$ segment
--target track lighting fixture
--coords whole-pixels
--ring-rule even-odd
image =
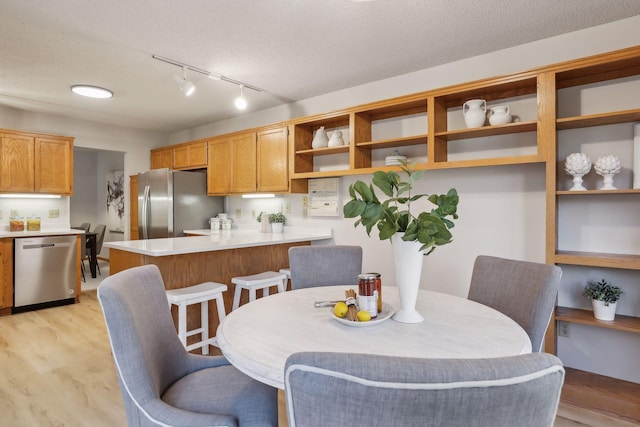
[[[191,96],[195,91],[195,86],[191,81],[187,80],[186,75],[186,68],[187,67],[183,66],[183,74],[182,81],[180,85],[180,89],[182,93],[186,96]]]
[[[235,105],[238,109],[242,110],[246,109],[248,104],[244,92],[245,88],[259,92],[263,91],[262,90],[254,86],[249,85],[240,81],[234,80],[220,74],[202,69],[177,61],[167,58],[155,55],[151,55],[154,59],[181,67],[183,70],[183,75],[181,80],[180,78],[180,89],[185,96],[190,96],[195,90],[195,85],[186,78],[186,71],[187,69],[204,75],[213,80],[220,80],[240,86],[240,96],[235,101]]]
[[[243,92],[244,85],[240,85],[240,95],[234,102],[237,109],[241,110],[245,110],[247,107],[248,103],[246,98],[244,97]]]

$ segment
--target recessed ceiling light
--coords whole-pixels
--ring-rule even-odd
[[[109,98],[113,97],[113,92],[107,89],[95,86],[87,85],[75,85],[71,87],[72,92],[82,96],[94,98]]]

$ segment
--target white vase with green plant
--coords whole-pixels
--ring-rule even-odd
[[[415,171],[412,166],[401,160],[400,168],[407,176],[406,181],[402,181],[400,175],[394,171],[374,171],[371,185],[358,180],[348,188],[351,199],[343,208],[345,218],[358,218],[354,226],[362,225],[369,236],[373,227],[377,227],[380,240],[388,239],[392,241],[396,274],[396,284],[398,288],[401,308],[392,316],[394,320],[405,323],[417,323],[424,320],[415,308],[420,281],[422,266],[422,256],[431,254],[436,247],[450,243],[453,239],[450,229],[454,227],[453,219],[458,219],[457,208],[459,200],[456,189],[452,188],[445,194],[412,194],[413,184],[423,175],[425,171]],[[431,211],[423,211],[416,216],[411,211],[411,204],[424,197],[435,206]],[[377,197],[374,186],[383,192],[388,198],[382,201]]]
[[[286,218],[284,214],[280,212],[276,213],[267,214],[268,222],[270,225],[270,231],[275,233],[282,232],[284,225],[286,221]],[[258,222],[262,222],[262,213],[260,213],[256,219]]]
[[[583,295],[591,300],[595,318],[599,320],[612,321],[615,317],[617,302],[620,298],[623,292],[619,287],[615,286],[603,279],[599,282],[589,281],[583,291]]]

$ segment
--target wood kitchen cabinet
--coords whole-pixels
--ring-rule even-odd
[[[138,177],[137,175],[131,175],[129,182],[130,206],[130,233],[129,240],[138,240]]]
[[[208,155],[207,178],[207,189],[209,195],[225,195],[229,193],[231,189],[231,168],[232,156],[231,143],[228,138],[223,137],[213,139],[208,142]]]
[[[257,151],[257,192],[287,192],[289,188],[288,169],[288,129],[286,126],[258,131],[256,143]]]
[[[69,137],[43,135],[17,131],[0,130],[0,192],[27,193],[44,193],[66,195],[73,195],[73,138]]]
[[[40,193],[48,193],[66,195],[73,195],[73,146],[72,141],[61,139],[36,137],[35,140],[35,192]]]
[[[7,315],[11,313],[11,308],[13,304],[13,300],[12,296],[13,292],[13,274],[12,270],[13,248],[13,239],[9,238],[0,239],[0,315]]]
[[[185,170],[207,168],[207,141],[196,141],[178,145],[172,147],[172,167],[176,170]]]
[[[151,169],[169,168],[170,170],[172,167],[172,156],[173,156],[171,147],[164,147],[160,148],[151,150],[151,157],[150,161]]]
[[[33,192],[35,179],[34,160],[34,138],[30,136],[24,136],[17,134],[0,134],[0,191],[7,192]]]
[[[213,139],[208,142],[208,161],[207,170],[209,195],[220,195],[255,192],[256,188],[256,132],[246,132]]]
[[[258,192],[287,192],[289,188],[288,165],[288,129],[285,125],[260,129],[254,132],[244,132],[218,137],[208,142],[208,159],[207,163],[208,179],[208,195],[220,195]]]

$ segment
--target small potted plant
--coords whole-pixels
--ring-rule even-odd
[[[279,212],[280,213],[274,213],[269,215],[269,221],[271,224],[272,228],[272,232],[282,232],[283,230],[284,223],[286,222],[286,218],[283,213]]]
[[[271,226],[272,232],[282,232],[285,221],[286,223],[286,218],[283,213],[279,212],[280,213],[274,213],[268,214],[268,221]],[[260,223],[262,219],[262,213],[260,213],[256,219]]]
[[[615,286],[603,279],[599,282],[589,281],[583,292],[583,296],[591,299],[595,318],[599,320],[609,321],[614,320],[617,302],[623,292],[619,287]]]

